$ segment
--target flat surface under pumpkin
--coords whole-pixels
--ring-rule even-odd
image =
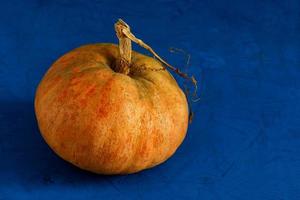
[[[210,0],[192,1],[171,0],[131,1],[100,1],[62,0],[58,1],[26,0],[0,1],[0,159],[0,200],[69,199],[174,199],[233,200],[273,199],[300,200],[300,177],[299,168],[300,140],[299,135],[300,103],[300,67],[299,0],[273,1],[232,1]],[[120,17],[130,24],[138,36],[142,38],[173,65],[184,69],[185,59],[179,54],[172,54],[167,51],[167,47],[177,47],[185,50],[192,55],[188,72],[198,77],[200,101],[194,105],[195,118],[182,145],[173,157],[163,164],[151,169],[127,176],[103,176],[89,173],[72,166],[55,155],[42,139],[35,118],[33,100],[36,87],[51,64],[61,55],[81,45],[106,41],[117,43],[114,30],[110,26]],[[144,50],[133,47],[140,52]]]

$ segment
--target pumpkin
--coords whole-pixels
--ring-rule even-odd
[[[44,76],[37,89],[35,97],[35,112],[40,131],[46,142],[57,155],[82,169],[101,174],[125,174],[134,173],[157,165],[168,159],[176,150],[183,141],[187,132],[189,111],[186,96],[170,73],[165,69],[165,65],[156,59],[152,58],[131,50],[131,40],[152,51],[152,49],[132,34],[127,24],[120,19],[115,26],[120,45],[105,43],[85,45],[68,52],[57,60],[49,69]]]

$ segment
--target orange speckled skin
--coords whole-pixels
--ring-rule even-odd
[[[83,46],[73,50],[57,60],[47,72],[38,87],[35,98],[35,110],[40,130],[44,139],[59,156],[80,168],[101,174],[124,174],[133,173],[162,163],[174,153],[185,137],[188,125],[188,105],[184,94],[168,71],[164,70],[156,71],[143,69],[145,68],[158,69],[163,66],[154,59],[132,51],[132,60],[131,73],[126,75],[112,71],[119,55],[118,46],[111,44],[93,44]]]

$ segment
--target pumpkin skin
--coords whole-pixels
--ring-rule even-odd
[[[60,157],[82,169],[101,174],[125,174],[134,173],[157,165],[163,162],[173,154],[182,142],[186,134],[188,125],[188,104],[185,96],[170,73],[166,70],[161,70],[162,64],[152,58],[133,51],[130,75],[124,75],[113,70],[119,55],[118,46],[113,44],[102,44],[84,45],[60,57],[49,69],[38,86],[35,98],[35,112],[41,134],[47,143]]]

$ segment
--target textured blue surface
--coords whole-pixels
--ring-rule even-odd
[[[126,1],[68,1],[64,0],[48,1],[44,0],[8,1],[1,0],[0,7],[0,199],[156,199],[229,199],[300,200],[300,0],[232,1],[211,0],[203,1],[192,0]],[[184,57],[168,53],[168,47],[182,48],[192,55],[191,66],[187,71],[198,78],[201,100],[193,105],[196,114],[194,123],[190,125],[187,138],[174,156],[164,164],[152,169],[137,174],[125,176],[99,176],[79,170],[60,159],[49,149],[39,134],[34,113],[33,104],[34,93],[37,85],[48,68],[59,56],[72,49],[86,43],[105,42],[117,42],[113,28],[113,24],[119,16],[128,22],[136,35],[151,45],[161,55],[175,66],[184,66]]]

